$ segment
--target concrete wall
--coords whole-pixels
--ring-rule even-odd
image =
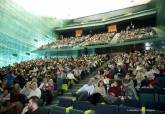
[[[155,7],[157,11],[157,18],[156,22],[157,26],[158,27],[165,31],[165,0],[152,0],[150,4],[152,6],[150,7]]]
[[[79,18],[73,19],[73,23],[79,23],[87,21],[95,21],[99,20],[106,19],[120,15],[131,13],[137,12],[138,11],[142,11],[146,9],[149,9],[150,6],[147,4],[143,4],[145,5],[141,5],[127,8],[123,9],[115,10],[116,11],[107,12],[99,14],[92,15]]]

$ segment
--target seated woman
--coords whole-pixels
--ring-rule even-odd
[[[3,92],[0,96],[0,102],[3,103],[4,103],[10,100],[10,94],[7,88],[6,87],[3,91]]]
[[[31,85],[31,90],[29,96],[28,94],[28,98],[33,97],[31,96],[36,96],[40,98],[41,98],[41,91],[38,87],[37,83],[36,82],[32,82]]]
[[[94,78],[99,79],[102,77],[100,71],[98,69],[97,73]]]
[[[89,99],[91,103],[95,105],[100,102],[104,101],[104,97],[106,97],[106,90],[105,89],[103,80],[101,80],[96,84],[95,89],[95,93],[90,96]]]
[[[111,86],[109,87],[108,92],[107,101],[108,103],[112,103],[116,101],[121,95],[121,88],[117,81],[118,80],[112,80]]]

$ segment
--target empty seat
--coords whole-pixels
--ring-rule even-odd
[[[158,78],[158,83],[160,87],[165,88],[165,77],[158,77],[157,80]]]
[[[147,102],[154,103],[155,103],[155,89],[143,88],[140,90],[139,97],[140,95],[140,101],[142,104]]]
[[[117,105],[113,105],[101,104],[97,104],[96,106],[95,113],[98,114],[118,114],[118,106]]]
[[[163,89],[157,92],[158,94],[158,103],[165,103],[165,90]]]
[[[77,102],[73,103],[73,109],[84,111],[90,109],[92,104],[88,101],[75,101]]]
[[[49,107],[44,107],[40,109],[43,110],[44,110],[44,114],[65,114],[67,113],[57,110],[53,109]]]
[[[62,98],[60,99],[59,100],[58,106],[64,107],[68,107],[72,105],[73,104],[73,100],[71,99]]]
[[[154,110],[156,105],[157,104],[149,102],[145,102],[144,104],[143,102],[143,105],[145,108],[151,110],[149,109]]]
[[[61,111],[66,112],[66,109],[71,106],[72,106],[73,102],[73,101],[74,100],[70,99],[61,98],[60,100],[59,98],[59,102],[58,105],[55,105],[49,106],[55,110],[57,110]]]
[[[77,101],[73,103],[73,109],[68,113],[71,114],[84,114],[85,111],[89,109],[90,109],[92,104],[88,101]]]

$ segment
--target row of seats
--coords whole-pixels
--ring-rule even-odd
[[[158,85],[163,88],[165,88],[165,75],[164,78],[161,74],[160,76],[162,77],[157,77],[157,79],[159,83]]]
[[[154,75],[158,81],[159,83],[158,82],[159,87],[165,88],[165,74],[154,74]]]
[[[154,74],[155,77],[164,77],[165,79],[165,74]]]
[[[157,103],[162,104],[160,103],[165,103],[165,89],[153,89],[149,88],[151,89],[147,88],[141,88],[139,95],[140,101],[142,103],[149,103],[147,102],[153,103]]]
[[[165,110],[164,112],[163,110],[165,106],[165,105],[161,105],[157,105],[157,109],[155,104],[155,106],[150,105],[152,106],[152,109],[147,106],[143,105],[142,104],[141,106],[139,101],[128,100],[124,101],[119,101],[114,103],[110,105],[106,104],[98,104],[95,106],[90,103],[91,102],[85,101],[74,101],[71,99],[66,99],[62,98],[64,99],[60,99],[58,105],[54,105],[50,106],[51,108],[52,109],[61,112],[63,114],[69,113],[70,114],[165,114]],[[159,110],[160,108],[162,110]],[[160,106],[161,106],[161,108],[159,107]]]

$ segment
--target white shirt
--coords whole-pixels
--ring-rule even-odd
[[[68,79],[75,79],[74,74],[72,73],[68,73],[67,76]]]
[[[78,91],[78,92],[87,91],[89,95],[92,95],[95,91],[94,85],[90,85],[90,86],[87,84],[83,85]]]
[[[33,97],[31,96],[36,96],[40,98],[41,96],[41,90],[38,88],[34,89],[36,90],[31,90],[29,95],[28,98]]]
[[[144,76],[147,76],[147,78],[154,77],[154,75],[152,71],[149,71],[145,72]]]

